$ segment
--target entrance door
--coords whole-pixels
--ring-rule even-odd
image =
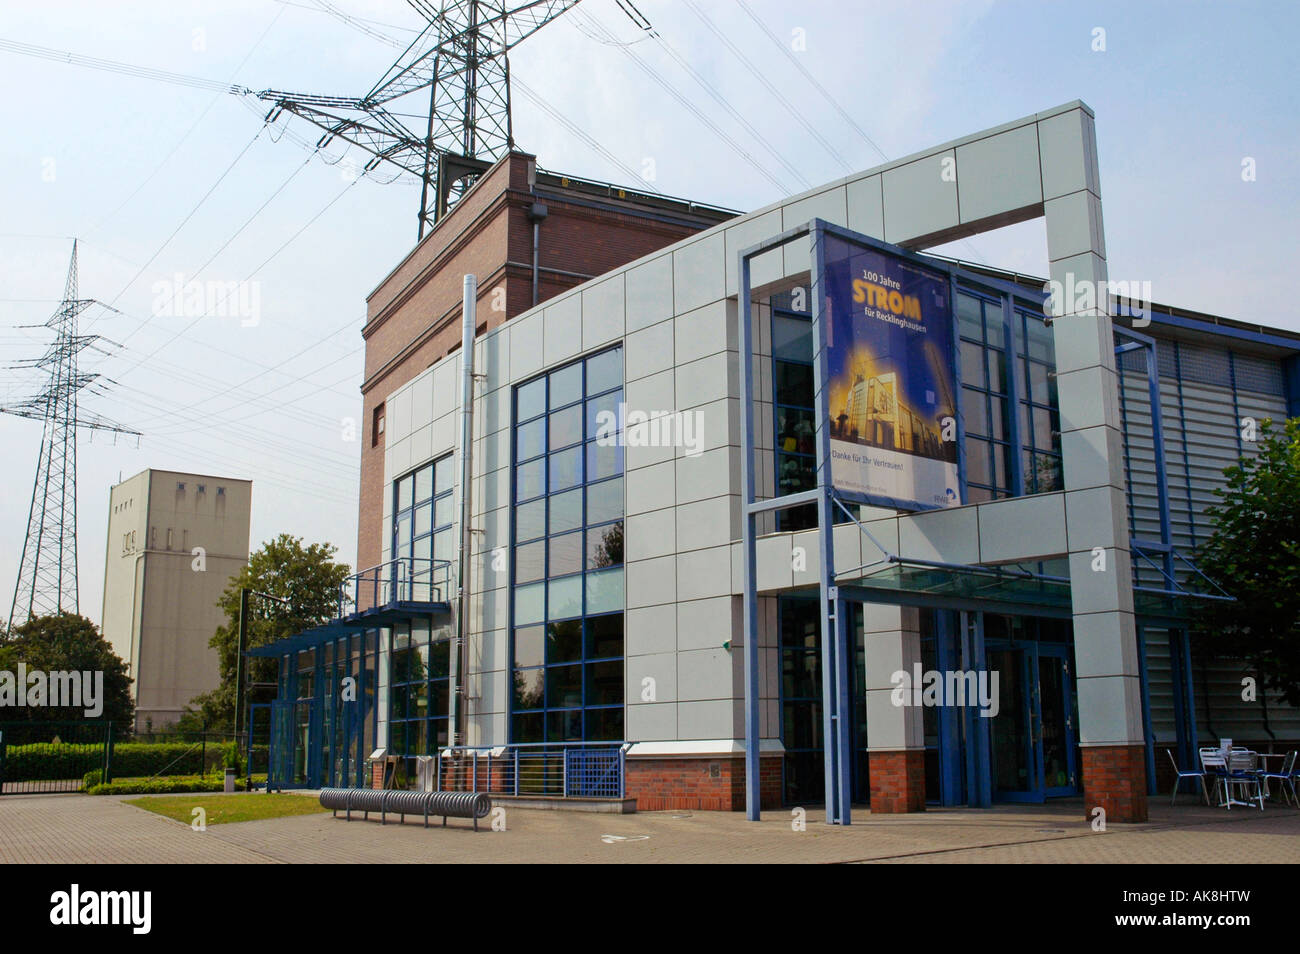
[[[1043,802],[1047,797],[1075,794],[1077,777],[1072,683],[1070,674],[1068,645],[1014,642],[990,641],[986,648],[987,666],[999,676],[999,712],[990,721],[993,797],[1005,801]]]

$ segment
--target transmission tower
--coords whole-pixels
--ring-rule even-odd
[[[407,0],[427,24],[370,91],[360,98],[294,93],[271,89],[257,93],[258,98],[273,103],[266,120],[273,123],[283,111],[301,117],[322,130],[317,149],[339,137],[371,154],[365,172],[385,162],[417,177],[422,183],[417,236],[421,237],[489,165],[513,148],[508,51],[580,1],[576,0],[445,0],[438,10],[427,0]],[[428,88],[427,124],[423,131],[413,130],[390,108],[395,101]]]
[[[0,412],[43,421],[43,434],[17,582],[9,620],[11,627],[33,617],[63,611],[78,613],[76,493],[76,435],[78,428],[139,436],[136,432],[96,415],[78,414],[78,392],[99,389],[100,375],[78,372],[77,355],[89,346],[98,349],[99,335],[78,335],[78,315],[96,301],[78,298],[77,247],[75,239],[62,302],[51,318],[40,327],[52,329],[57,336],[41,356],[10,367],[42,369],[49,379],[39,394],[18,403],[0,407]]]

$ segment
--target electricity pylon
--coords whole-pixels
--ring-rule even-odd
[[[419,239],[472,183],[476,177],[513,147],[508,51],[580,1],[574,0],[445,0],[436,11],[428,0],[407,0],[426,21],[426,26],[368,93],[358,98],[262,90],[257,97],[273,104],[266,119],[273,123],[283,110],[304,119],[324,131],[316,146],[321,149],[337,136],[371,154],[365,172],[385,162],[419,178],[422,184],[418,224]],[[408,127],[389,107],[394,101],[426,88],[429,92],[427,124],[423,134]]]
[[[78,335],[78,315],[96,301],[78,298],[77,247],[75,239],[63,299],[53,316],[41,326],[54,330],[57,336],[42,356],[12,366],[41,369],[48,374],[48,382],[38,394],[18,403],[0,407],[0,412],[43,421],[43,434],[19,571],[9,621],[11,627],[36,616],[66,611],[78,613],[76,494],[76,432],[80,428],[139,436],[136,432],[96,415],[78,414],[78,392],[99,387],[100,375],[78,372],[78,353],[104,339],[97,335]]]

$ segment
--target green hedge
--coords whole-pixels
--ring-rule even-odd
[[[120,743],[113,746],[111,772],[113,777],[136,777],[197,775],[222,765],[223,744],[211,740],[206,747],[196,743]],[[16,746],[6,749],[5,782],[53,779],[70,779],[85,776],[87,764],[102,765],[103,746],[59,743]],[[265,765],[267,747],[254,745],[254,765]],[[203,765],[205,754],[207,765]]]
[[[96,784],[89,787],[88,794],[93,795],[145,794],[189,793],[224,792],[224,776],[181,776],[148,779],[128,779],[107,784]],[[245,791],[245,779],[239,778],[235,780],[236,791]]]

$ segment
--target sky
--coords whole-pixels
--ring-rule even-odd
[[[150,467],[253,480],[252,548],[281,532],[334,544],[349,565],[355,559],[364,299],[415,242],[419,184],[384,167],[358,175],[367,157],[336,142],[316,151],[312,128],[283,117],[270,127],[255,98],[17,53],[14,42],[244,87],[358,96],[369,90],[424,22],[403,0],[145,0],[25,4],[0,0],[0,86],[7,90],[0,170],[0,404],[11,404],[41,387],[38,373],[10,366],[40,354],[51,335],[41,327],[62,295],[73,236],[79,240],[80,296],[104,303],[83,312],[82,331],[106,339],[82,355],[81,370],[102,375],[81,408],[141,432],[140,438],[85,432],[78,441],[79,610],[100,620],[109,490],[115,482]],[[1295,220],[1300,209],[1300,135],[1293,44],[1300,18],[1294,4],[950,2],[902,3],[752,0],[637,0],[654,33],[639,28],[613,0],[585,0],[512,52],[514,139],[545,168],[745,211],[948,140],[1078,99],[1095,110],[1110,277],[1149,282],[1156,302],[1300,331],[1292,283]],[[6,465],[0,472],[0,616],[6,616],[17,576],[41,435],[38,422],[0,414]],[[1047,270],[1041,219],[938,249],[963,259],[1043,276]],[[208,300],[170,296],[178,277],[215,289]],[[394,107],[415,115],[428,107],[418,92]]]

